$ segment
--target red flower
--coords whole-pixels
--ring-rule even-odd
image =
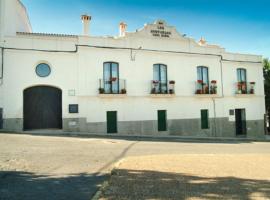
[[[203,82],[203,80],[197,80],[197,84],[198,83],[202,84]]]
[[[111,76],[110,81],[114,81],[113,82],[117,80],[117,77],[112,77]]]

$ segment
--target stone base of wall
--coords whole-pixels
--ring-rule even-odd
[[[219,118],[215,119],[210,119],[209,129],[201,129],[201,119],[190,119],[168,120],[167,125],[168,126],[167,131],[160,132],[156,129],[158,128],[157,121],[153,120],[141,121],[126,121],[118,122],[118,130],[117,134],[129,135],[158,136],[167,136],[171,135],[178,136],[187,136],[210,137],[236,137],[235,130],[235,122],[228,121],[228,118]],[[99,133],[103,134],[107,133],[107,126],[106,122],[92,123],[88,123],[85,118],[71,118],[63,120],[63,131],[78,132],[93,133],[97,134]],[[253,120],[251,121],[247,121],[247,138],[264,138],[264,120]]]
[[[228,121],[228,118],[218,118],[216,119],[210,119],[209,123],[209,129],[201,129],[201,123],[200,119],[188,119],[168,120],[167,125],[168,126],[167,131],[160,132],[156,129],[158,128],[157,121],[153,120],[143,121],[130,121],[118,122],[118,132],[117,134],[138,136],[142,135],[147,136],[167,136],[171,135],[176,136],[215,137],[236,137],[235,130],[235,122]],[[90,123],[86,121],[86,118],[64,118],[63,121],[63,131],[75,133],[75,132],[99,134],[107,134],[107,123],[105,122]],[[247,138],[264,138],[264,120],[251,120],[247,122]],[[19,118],[10,118],[3,120],[3,131],[15,131],[13,132],[23,131],[23,119]]]
[[[8,119],[3,119],[3,130],[10,131],[23,131],[23,119],[21,118],[6,118]]]

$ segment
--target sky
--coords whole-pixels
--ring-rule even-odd
[[[163,19],[170,25],[175,26],[179,32],[197,40],[203,37],[211,44],[217,44],[223,47],[230,52],[256,54],[270,58],[270,0],[170,0],[71,0],[21,0],[26,7],[32,24],[33,32],[73,34],[78,35],[82,33],[82,26],[80,18],[81,14],[88,14],[92,16],[90,31],[91,35],[97,36],[112,35],[118,35],[118,30],[119,22],[123,21],[128,24],[127,31],[134,31],[137,29],[142,28],[145,23],[152,23],[157,19]]]

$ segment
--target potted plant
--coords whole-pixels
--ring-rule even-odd
[[[99,94],[104,94],[105,91],[104,88],[99,88]]]
[[[170,83],[168,84],[174,85],[176,83],[174,82],[176,81],[172,80],[168,82]]]
[[[174,90],[173,89],[169,89],[169,93],[172,94],[174,94]]]
[[[151,94],[156,94],[156,89],[153,87],[151,90]]]
[[[247,93],[246,82],[242,81],[241,84],[241,90],[242,94],[246,94]]]
[[[254,90],[255,82],[250,82],[250,94],[254,94]]]
[[[159,84],[159,81],[158,80],[154,80],[151,82],[155,85]]]
[[[126,94],[127,93],[126,89],[121,89],[121,94]]]
[[[111,77],[110,80],[111,81],[113,82],[117,80],[117,77]]]
[[[242,92],[242,84],[243,83],[239,82],[237,84],[237,94],[241,94]]]
[[[211,83],[210,90],[210,94],[216,94],[217,92],[217,85],[216,87],[217,81],[216,80],[212,80]]]
[[[203,80],[197,80],[198,85],[199,84],[203,84]]]
[[[196,94],[202,94],[202,89],[197,89],[196,92]]]

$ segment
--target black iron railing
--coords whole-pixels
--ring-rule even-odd
[[[109,79],[99,79],[99,94],[125,94],[127,93],[126,86],[126,80],[116,78],[113,78]]]

